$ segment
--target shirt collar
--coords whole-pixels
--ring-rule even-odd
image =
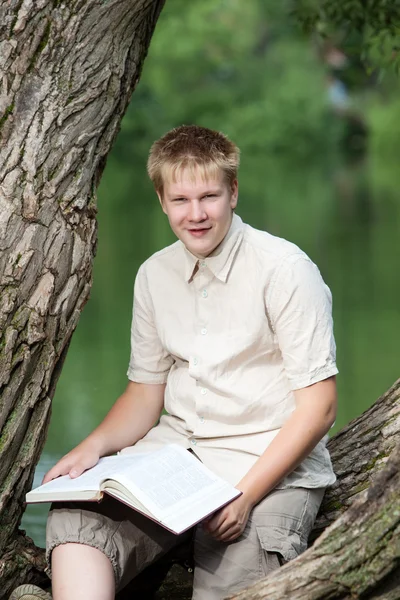
[[[195,273],[198,264],[208,267],[214,275],[220,280],[225,283],[227,279],[235,257],[243,238],[244,224],[241,218],[234,213],[232,219],[231,225],[225,237],[221,243],[210,255],[205,258],[200,259],[194,255],[184,246],[186,259],[185,280],[189,283]]]

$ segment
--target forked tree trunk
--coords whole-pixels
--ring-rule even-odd
[[[165,0],[0,0],[0,345],[0,598],[6,597],[10,588],[32,576],[32,562],[43,560],[17,533],[23,510],[24,495],[30,485],[46,436],[53,393],[71,337],[90,292],[93,259],[96,245],[96,189],[110,149],[138,78],[158,16]]]

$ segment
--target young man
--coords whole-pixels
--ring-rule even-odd
[[[135,284],[128,386],[99,427],[46,474],[45,482],[64,473],[74,477],[96,464],[100,457],[121,450],[125,453],[151,451],[171,441],[193,449],[204,463],[243,492],[241,496],[194,530],[194,600],[219,600],[246,587],[304,550],[326,487],[335,481],[324,437],[334,421],[336,409],[335,358],[330,293],[313,262],[295,245],[244,224],[234,212],[238,198],[237,171],[240,151],[224,134],[195,126],[181,126],[169,132],[152,146],[147,167],[163,210],[179,241],[150,257],[139,269]],[[54,599],[113,600],[115,592],[149,564],[181,541],[184,536],[175,536],[109,497],[99,505],[55,504],[50,513],[47,531],[47,557],[51,561]]]

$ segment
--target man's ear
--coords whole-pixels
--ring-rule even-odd
[[[165,207],[165,205],[163,199],[162,194],[161,192],[156,190],[157,195],[162,209],[165,214],[167,214]]]
[[[231,196],[230,205],[232,209],[235,209],[237,205],[238,197],[238,180],[236,179],[235,178],[231,184]]]

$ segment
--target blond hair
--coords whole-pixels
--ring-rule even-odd
[[[195,180],[199,175],[204,180],[217,177],[221,171],[230,185],[236,179],[240,157],[239,149],[227,136],[220,132],[195,125],[182,125],[171,130],[158,140],[154,142],[150,150],[147,166],[147,172],[157,192],[162,193],[164,184],[168,181],[176,182],[178,177],[184,170],[188,172],[191,179]]]

